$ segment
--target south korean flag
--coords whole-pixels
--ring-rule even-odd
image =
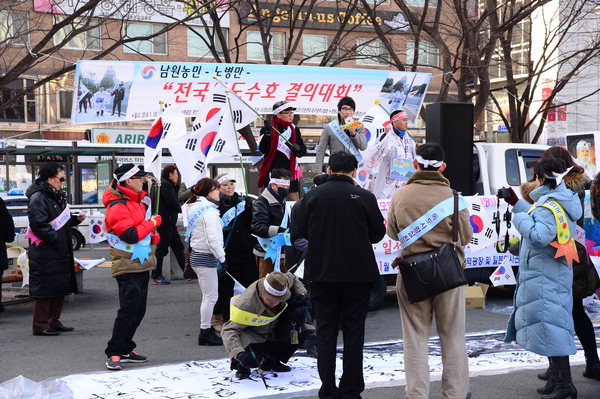
[[[495,242],[494,231],[483,202],[479,196],[473,196],[469,202],[470,204],[468,209],[470,214],[469,218],[470,224],[473,230],[473,235],[469,244],[469,248],[472,253],[487,247]]]
[[[98,243],[106,240],[106,237],[104,235],[104,216],[91,216],[87,218],[89,222],[89,230],[88,243]]]

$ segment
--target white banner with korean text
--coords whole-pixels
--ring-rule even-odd
[[[422,105],[431,77],[429,73],[343,68],[277,65],[158,62],[101,61],[78,61],[76,66],[75,91],[72,118],[74,124],[82,124],[155,119],[160,111],[159,100],[171,104],[177,104],[186,117],[197,117],[210,90],[217,83],[213,77],[217,77],[260,114],[270,114],[274,103],[283,100],[291,102],[299,114],[322,115],[337,115],[337,104],[342,97],[352,96],[357,104],[356,116],[361,117],[370,109],[377,99],[389,112],[400,107],[409,115],[409,125],[413,125]],[[83,101],[83,86],[93,96],[100,91],[107,93],[102,105],[104,112],[94,112],[95,103],[91,101],[92,113],[78,106],[78,101]],[[395,101],[398,91],[402,91],[401,102]]]

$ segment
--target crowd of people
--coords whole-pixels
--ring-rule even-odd
[[[276,102],[270,122],[261,131],[260,150],[266,154],[259,173],[260,196],[256,199],[236,193],[236,179],[228,173],[201,179],[189,188],[182,184],[176,165],[165,166],[158,189],[147,188],[151,176],[135,164],[119,165],[101,200],[107,209],[104,224],[112,260],[112,275],[118,283],[119,307],[105,352],[107,369],[120,370],[125,362],[145,362],[149,359],[135,350],[134,336],[145,314],[149,282],[158,285],[171,284],[163,275],[163,260],[170,248],[188,280],[197,279],[201,292],[198,345],[223,345],[238,379],[248,378],[253,369],[289,372],[288,360],[302,344],[315,355],[321,383],[319,398],[359,398],[365,386],[362,365],[366,318],[372,284],[380,276],[372,246],[387,235],[400,242],[425,214],[434,219],[404,244],[398,261],[452,243],[459,263],[464,266],[464,248],[473,234],[467,209],[455,207],[454,215],[438,217],[436,206],[457,197],[442,172],[446,169],[444,148],[432,142],[417,146],[407,132],[407,115],[397,110],[391,116],[390,130],[379,142],[394,140],[398,148],[386,155],[412,158],[415,171],[404,187],[394,190],[386,224],[373,193],[355,185],[359,152],[367,147],[362,127],[352,125],[355,102],[347,96],[338,103],[339,115],[323,131],[319,145],[315,185],[299,200],[299,158],[307,153],[298,127],[293,124],[295,107],[284,101]],[[549,359],[549,369],[538,377],[548,382],[537,391],[546,399],[577,397],[569,366],[569,355],[575,354],[574,332],[581,339],[587,361],[584,376],[600,380],[600,366],[593,327],[583,309],[582,300],[600,285],[584,246],[570,238],[582,221],[583,190],[589,179],[562,147],[549,147],[535,167],[535,178],[521,187],[523,200],[510,188],[503,198],[512,208],[514,223],[522,238],[510,249],[520,254],[520,266],[513,310],[505,338]],[[63,296],[76,292],[70,227],[84,221],[85,215],[71,214],[62,186],[66,169],[51,162],[41,169],[38,177],[29,189],[30,295],[34,300],[33,335],[52,336],[73,330],[60,321]],[[398,272],[396,291],[401,315],[407,399],[429,398],[428,341],[433,319],[441,342],[443,395],[449,398],[470,398],[469,371],[465,341],[465,291],[462,285],[414,302],[406,292],[407,276]],[[341,329],[344,338],[342,376],[338,383],[335,375],[337,338]],[[175,224],[183,211],[185,222],[184,243]],[[326,174],[321,174],[326,149],[331,151]],[[302,262],[305,270],[301,279],[293,273]],[[234,297],[235,282],[246,289]],[[290,213],[286,202],[297,201]],[[13,237],[5,234],[2,241],[10,242]]]

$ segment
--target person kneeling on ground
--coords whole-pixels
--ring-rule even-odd
[[[252,368],[257,368],[279,372],[288,372],[292,368],[285,364],[298,348],[306,335],[313,332],[310,326],[303,324],[306,310],[306,301],[305,297],[307,290],[297,277],[290,273],[271,272],[264,277],[253,283],[240,295],[233,298],[230,310],[230,320],[224,326],[221,335],[226,349],[231,360],[231,369],[237,369],[236,377],[243,379],[248,378]]]

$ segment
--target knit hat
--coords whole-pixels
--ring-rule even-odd
[[[340,99],[337,105],[338,111],[341,111],[341,108],[346,105],[346,106],[350,106],[353,110],[356,110],[356,105],[354,100],[350,97],[347,96]]]
[[[268,298],[274,301],[281,302],[287,301],[291,295],[286,276],[280,272],[272,272],[257,281],[260,296]]]

